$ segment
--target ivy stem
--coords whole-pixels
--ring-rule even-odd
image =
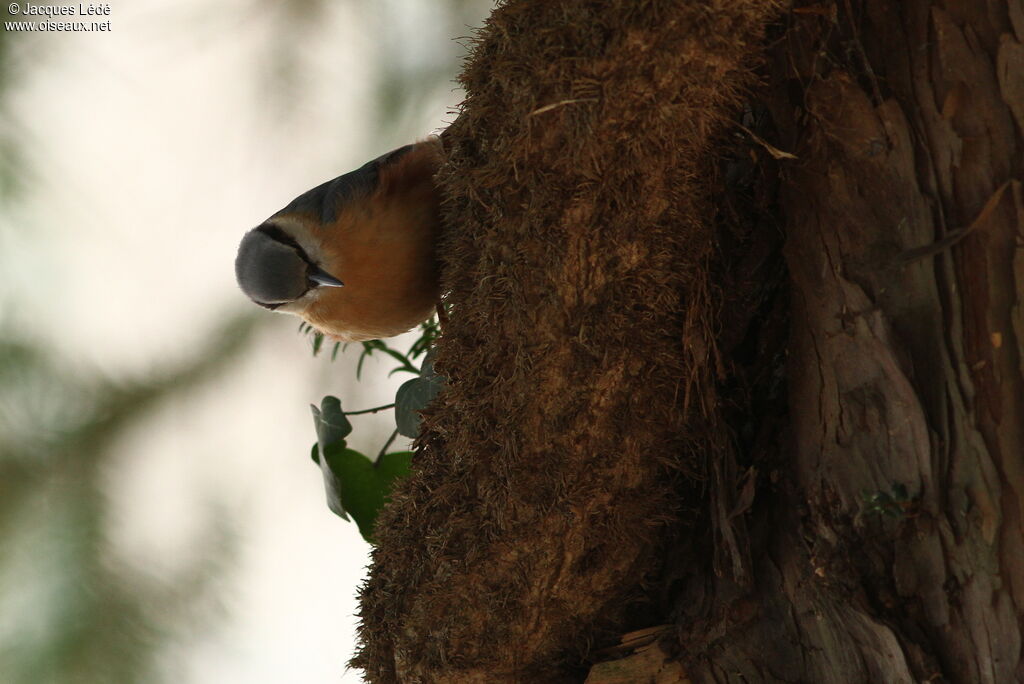
[[[390,409],[395,407],[394,403],[368,409],[353,411],[348,411],[342,413],[345,415],[358,415],[363,414],[374,413],[385,410]]]
[[[381,457],[386,453],[388,449],[394,441],[399,433],[398,432],[397,427],[391,435],[382,448],[374,464],[376,466],[379,462]]]

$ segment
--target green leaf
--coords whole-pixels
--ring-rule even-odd
[[[414,360],[431,349],[440,332],[439,324],[435,316],[421,324],[420,328],[421,336],[411,345],[407,354],[408,358]]]
[[[321,401],[321,407],[312,406],[318,441],[311,449],[311,459],[320,466],[324,481],[327,504],[330,510],[344,519],[355,521],[363,537],[372,544],[372,527],[395,479],[409,474],[412,452],[397,452],[381,455],[376,464],[362,453],[348,448],[345,439],[352,431],[352,426],[343,412],[340,399],[328,395]]]
[[[434,373],[433,366],[434,351],[430,350],[425,357],[419,377],[409,380],[401,385],[396,395],[395,406],[396,425],[401,435],[413,438],[418,437],[421,418],[420,413],[436,396],[445,384],[444,378]]]
[[[357,367],[357,380],[361,379],[361,374],[364,360],[368,357],[372,355],[373,351],[378,350],[385,346],[383,342],[380,340],[375,339],[361,342],[363,349],[358,360]]]
[[[395,372],[404,371],[416,374],[418,372],[409,357],[390,347],[383,340],[375,339],[362,342],[363,350],[357,364],[357,379],[360,379],[363,362],[365,358],[372,355],[374,351],[380,351],[390,356],[401,364],[390,371],[389,376]]]
[[[325,396],[322,401],[319,410],[315,405],[311,405],[319,446],[322,454],[326,446],[340,442],[344,445],[344,440],[352,431],[352,426],[342,410],[341,403],[337,397],[331,396]]]
[[[340,497],[340,490],[334,476],[330,471],[329,464],[318,455],[327,452],[327,448],[336,447],[344,449],[346,445],[345,438],[352,430],[351,424],[342,411],[340,399],[328,395],[322,401],[321,408],[311,405],[318,441],[312,448],[312,460],[321,467],[323,474],[328,506],[330,510],[346,520],[350,519],[346,512]]]
[[[381,350],[398,361],[401,365],[392,370],[389,374],[389,376],[397,371],[406,371],[416,374],[418,371],[408,358],[403,354],[389,347],[385,347]]]
[[[392,484],[396,478],[407,476],[410,470],[412,452],[396,452],[382,455],[376,464],[362,453],[344,447],[342,442],[327,446],[320,461],[324,479],[328,505],[331,510],[347,520],[349,514],[355,521],[361,534],[368,542],[373,543],[373,530],[376,519],[391,490]]]
[[[434,371],[434,363],[436,356],[436,348],[431,347],[428,351],[421,365],[420,373],[422,377],[429,378],[441,378],[443,385],[443,376],[436,375]]]

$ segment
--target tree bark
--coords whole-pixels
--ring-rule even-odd
[[[373,565],[362,595],[362,649],[354,662],[372,682],[583,681],[725,682],[1024,682],[1020,624],[1024,605],[1024,195],[1021,186],[1024,91],[1024,4],[1014,1],[839,0],[778,13],[771,3],[512,0],[498,8],[479,36],[462,78],[469,96],[445,140],[449,159],[438,180],[447,194],[442,260],[451,316],[438,345],[437,367],[450,381],[428,414],[413,469],[379,519]]]
[[[800,158],[786,165],[779,200],[786,227],[785,254],[792,282],[788,377],[791,437],[776,476],[783,484],[762,509],[776,523],[755,566],[757,616],[712,642],[689,670],[694,681],[909,681],[1022,682],[1021,617],[1024,606],[1024,386],[1022,352],[1024,275],[1021,116],[1024,106],[1023,14],[1021,3],[866,1],[822,5],[791,16],[784,36],[774,49],[767,92],[780,143]]]

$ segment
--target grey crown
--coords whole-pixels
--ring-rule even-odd
[[[235,263],[236,280],[244,293],[257,304],[266,305],[280,304],[296,300],[308,291],[312,284],[309,279],[310,265],[308,259],[297,246],[287,245],[258,228],[246,232],[241,242]]]

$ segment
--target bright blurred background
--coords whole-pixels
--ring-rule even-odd
[[[454,83],[466,41],[490,9],[490,0],[113,0],[109,33],[50,33],[4,30],[0,35],[0,676],[2,684],[359,682],[359,673],[344,670],[354,648],[356,591],[365,573],[368,548],[355,527],[327,511],[320,472],[308,455],[315,438],[309,404],[335,393],[349,410],[389,403],[403,377],[385,378],[392,364],[378,355],[367,360],[361,383],[353,377],[358,344],[332,363],[328,353],[314,357],[297,319],[257,310],[235,288],[232,259],[240,236],[299,193],[391,149],[446,127],[463,95]],[[351,447],[375,455],[395,425],[387,412],[355,418]]]

